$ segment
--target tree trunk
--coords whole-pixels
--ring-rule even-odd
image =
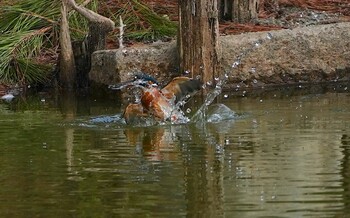
[[[65,0],[62,0],[61,13],[60,36],[60,49],[61,47],[60,56],[60,70],[59,79],[61,86],[65,87],[70,89],[74,87],[76,76],[75,62],[72,47],[67,16],[68,12],[67,11],[67,4]]]
[[[258,0],[220,0],[219,4],[220,12],[220,18],[226,20],[231,20],[238,23],[245,23],[250,21],[253,19],[257,18],[258,14]]]
[[[200,76],[203,82],[213,82],[215,77],[217,77],[218,73],[217,71],[219,59],[218,55],[219,44],[218,40],[219,34],[218,11],[217,7],[218,5],[217,0],[179,0],[179,28],[178,45],[180,61],[180,70],[183,72],[190,72],[192,77]]]
[[[62,0],[62,5],[61,12],[62,16],[61,20],[60,41],[61,50],[60,65],[60,82],[63,87],[73,88],[77,84],[87,86],[87,82],[88,78],[87,75],[91,67],[91,54],[97,50],[101,50],[106,48],[106,38],[108,33],[114,29],[114,22],[108,18],[102,16],[82,6],[77,5],[74,0]],[[77,67],[75,61],[69,31],[69,25],[67,19],[67,7],[70,6],[79,13],[89,20],[90,23],[87,41],[75,46],[75,50],[80,52],[76,55],[77,63],[81,65]],[[86,0],[83,4],[87,4],[90,0]],[[77,69],[80,71],[79,74],[76,73]],[[79,78],[79,82],[75,80]]]

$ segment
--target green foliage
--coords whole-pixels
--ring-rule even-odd
[[[29,31],[16,32],[15,34],[7,33],[0,35],[0,81],[6,83],[24,83],[43,82],[45,79],[46,73],[49,68],[45,65],[41,65],[36,63],[34,57],[37,56],[41,49],[44,35],[41,31],[37,30],[31,30]]]
[[[119,17],[121,16],[126,27],[125,32],[125,37],[130,39],[143,40],[155,40],[160,39],[166,37],[172,37],[176,35],[177,31],[177,25],[166,17],[157,14],[145,5],[136,0],[129,0],[120,8],[115,13],[111,13],[111,16],[115,22],[118,27],[119,23]]]
[[[0,7],[0,83],[13,84],[22,84],[44,82],[55,60],[51,60],[51,64],[40,62],[39,58],[49,50],[53,48],[58,48],[59,28],[61,0],[55,0],[45,1],[41,0],[24,0],[14,4]],[[69,18],[72,35],[73,40],[80,39],[86,35],[88,25],[86,20],[76,13],[71,12]],[[96,8],[95,0],[92,7]]]
[[[47,80],[48,73],[57,59],[57,55],[52,55],[51,59],[45,58],[41,58],[47,54],[56,51],[59,46],[59,29],[61,0],[52,0],[48,1],[40,0],[21,0],[17,1],[2,2],[0,5],[0,83],[13,84],[22,84],[44,82]],[[170,37],[175,35],[177,30],[176,24],[164,17],[157,14],[149,8],[135,0],[128,0],[118,4],[122,6],[115,12],[108,12],[118,25],[120,16],[122,17],[126,27],[124,36],[131,39],[144,40],[156,40],[165,37]],[[88,29],[88,23],[85,18],[72,10],[69,14],[69,23],[71,32],[72,40],[79,40],[85,37]],[[88,7],[96,12],[97,6],[97,0],[93,0]],[[100,1],[102,5],[106,1]],[[104,5],[108,9],[110,5]],[[80,4],[83,0],[77,1]]]

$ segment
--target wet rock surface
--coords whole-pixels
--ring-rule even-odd
[[[223,71],[229,72],[230,77],[230,81],[229,85],[241,84],[251,86],[258,86],[278,84],[288,84],[318,82],[348,80],[350,72],[350,23],[336,23],[338,24],[321,25],[306,27],[301,27],[290,30],[271,31],[272,40],[266,40],[267,32],[251,33],[233,36],[226,36],[221,38],[222,52],[222,58],[221,65]],[[263,42],[245,55],[237,69],[230,69],[229,65],[236,61],[235,57],[246,50],[259,40]]]
[[[318,82],[350,80],[350,23],[345,22],[332,24],[307,26],[267,32],[248,33],[220,37],[221,51],[221,71],[229,76],[227,87],[256,87],[260,86]],[[132,77],[133,73],[143,71],[151,74],[161,81],[169,81],[173,77],[179,74],[176,41],[166,43],[162,42],[142,46],[113,50],[98,51],[94,53],[92,59],[92,68],[89,76],[92,81],[106,85],[124,81]],[[241,58],[237,67],[231,68],[239,56]],[[269,32],[273,38],[267,40]]]
[[[128,80],[135,74],[142,71],[152,75],[160,81],[169,80],[178,72],[178,60],[177,56],[176,41],[170,42],[157,42],[152,44],[135,47],[129,47],[121,49],[109,50],[104,50],[95,52],[92,57],[92,68],[89,75],[90,79],[95,82],[105,84],[112,84]]]

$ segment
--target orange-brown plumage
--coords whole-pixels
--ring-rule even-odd
[[[197,80],[186,77],[175,77],[172,81],[168,83],[165,87],[161,89],[156,85],[151,82],[144,83],[142,84],[146,84],[142,89],[141,102],[137,104],[129,104],[125,110],[124,115],[125,121],[128,123],[133,123],[133,121],[139,117],[152,116],[157,120],[164,121],[169,120],[173,121],[177,119],[176,110],[175,104],[178,102],[190,97],[196,92],[201,89],[201,82]]]
[[[169,99],[174,97],[172,96],[175,96],[175,101],[177,102],[182,100],[188,96],[186,95],[190,95],[189,97],[191,96],[201,89],[202,83],[198,80],[193,79],[186,77],[176,77],[162,89],[162,93],[169,98]]]
[[[145,112],[144,114],[144,109],[142,105],[140,104],[132,103],[134,104],[129,104],[125,109],[124,113],[123,114],[124,120],[125,118],[126,123],[135,123],[140,117],[144,117],[148,115]]]

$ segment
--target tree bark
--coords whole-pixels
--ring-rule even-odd
[[[257,18],[258,14],[258,0],[220,0],[219,4],[220,12],[220,18],[226,20],[231,20],[238,23],[243,23],[250,22],[252,19]]]
[[[75,1],[73,0],[66,0],[69,6],[70,6],[79,13],[87,19],[90,21],[88,22],[98,23],[106,29],[107,29],[110,31],[112,31],[114,29],[115,23],[111,20],[110,19],[96,13],[84,7],[77,5]]]
[[[178,45],[180,61],[180,70],[183,72],[189,72],[192,77],[200,76],[203,82],[213,82],[218,75],[219,51],[219,43],[218,39],[219,35],[218,10],[217,6],[218,6],[217,0],[179,0],[179,28]]]
[[[114,22],[108,18],[100,15],[82,6],[77,5],[74,0],[62,0],[62,17],[60,39],[61,50],[60,67],[60,82],[62,86],[72,88],[74,85],[87,86],[88,82],[88,78],[87,75],[91,68],[91,54],[97,50],[102,50],[106,48],[106,42],[107,34],[114,29]],[[67,18],[67,10],[68,5],[85,17],[89,22],[89,31],[87,40],[77,47],[80,52],[79,56],[76,56],[79,66],[75,66],[74,55],[71,40],[69,34],[69,28]],[[87,0],[82,4],[86,4],[91,0]],[[76,71],[79,71],[77,75]]]
[[[74,87],[76,77],[76,73],[74,56],[71,41],[67,16],[68,12],[66,0],[62,0],[61,11],[60,37],[60,46],[61,50],[60,55],[60,70],[59,79],[61,86],[65,87],[70,89]]]

